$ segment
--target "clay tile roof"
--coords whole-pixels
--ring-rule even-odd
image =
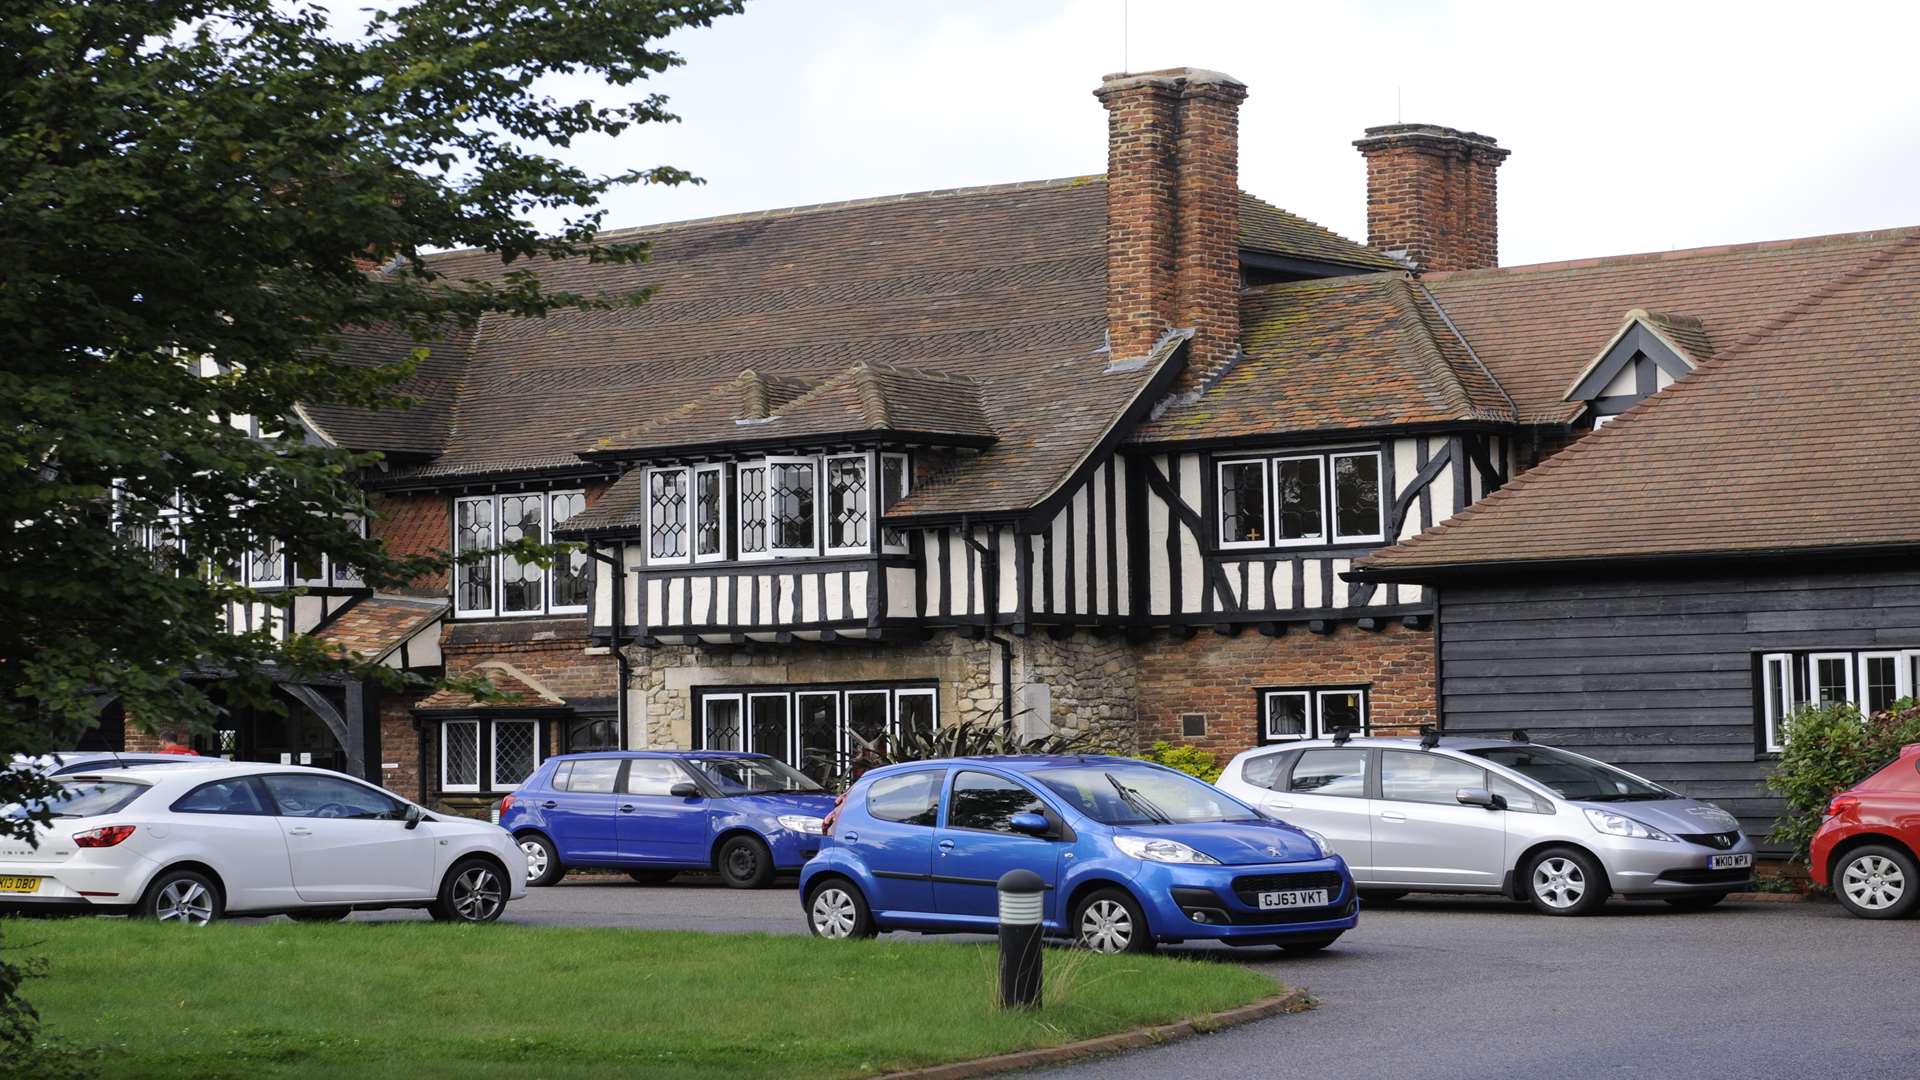
[[[439,619],[449,608],[448,601],[378,594],[364,598],[346,608],[312,635],[319,640],[333,645],[349,654],[356,654],[370,661],[381,660],[413,635]]]
[[[450,688],[442,688],[416,704],[414,711],[452,710],[469,710],[479,708],[558,708],[567,706],[565,700],[525,672],[503,661],[489,660],[476,665],[465,674],[482,675],[503,698],[496,700],[477,700],[466,692]]]
[[[1449,567],[1791,552],[1795,550],[1920,545],[1920,487],[1907,480],[1920,471],[1920,441],[1911,436],[1920,409],[1920,233],[1877,245],[1871,256],[1754,323],[1693,372],[1443,524],[1358,562],[1358,570],[1410,577]]]
[[[1137,432],[1138,441],[1231,438],[1462,420],[1512,421],[1512,403],[1445,321],[1424,291],[1402,272],[1322,279],[1266,286],[1245,292],[1242,307],[1242,357],[1199,396],[1173,405]]]
[[[1670,345],[1685,359],[1695,366],[1713,357],[1712,342],[1706,332],[1703,321],[1694,317],[1654,312],[1638,311],[1639,319]]]
[[[1397,270],[1405,268],[1383,252],[1346,239],[1323,227],[1272,205],[1243,191],[1240,196],[1239,240],[1241,249],[1375,270]]]

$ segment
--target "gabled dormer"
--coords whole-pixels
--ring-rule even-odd
[[[1564,400],[1584,405],[1595,429],[1603,426],[1634,405],[1681,377],[1712,356],[1712,346],[1700,320],[1691,317],[1630,309],[1620,329],[1572,383]]]

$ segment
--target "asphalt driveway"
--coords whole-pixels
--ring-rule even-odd
[[[1841,1074],[1852,1080],[1920,1077],[1920,920],[1876,924],[1848,918],[1832,903],[1730,903],[1707,913],[1677,913],[1661,904],[1611,904],[1596,918],[1554,919],[1502,900],[1415,898],[1366,910],[1359,928],[1321,956],[1283,960],[1269,950],[1236,951],[1214,946],[1170,950],[1210,962],[1243,962],[1311,991],[1321,1006],[1310,1012],[1043,1075],[1106,1080],[1268,1076],[1435,1078],[1790,1078]],[[792,888],[743,893],[688,877],[667,886],[642,886],[616,880],[576,881],[537,891],[509,907],[506,920],[530,924],[784,933],[806,932]],[[355,918],[422,917],[399,913]]]

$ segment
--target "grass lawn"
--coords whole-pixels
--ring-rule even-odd
[[[438,1078],[697,1077],[848,1077],[1045,1046],[1238,1006],[1278,992],[1272,979],[1230,963],[1048,951],[1048,1007],[1031,1014],[999,1012],[991,1003],[997,963],[993,947],[913,938],[830,943],[813,938],[411,923],[296,924],[284,921],[190,928],[85,918],[7,922],[0,930],[7,958],[44,957],[47,971],[25,987],[53,1037],[101,1053],[97,1071],[109,1078]]]

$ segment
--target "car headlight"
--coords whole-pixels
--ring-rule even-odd
[[[1324,835],[1310,829],[1300,828],[1299,831],[1306,835],[1313,842],[1320,857],[1324,858],[1332,856],[1332,851]]]
[[[1217,860],[1178,841],[1127,836],[1114,837],[1114,844],[1124,853],[1135,858],[1147,861],[1178,864],[1219,865]]]
[[[778,823],[784,828],[795,832],[816,835],[823,835],[823,819],[819,817],[800,815],[782,815],[777,818]]]
[[[1602,810],[1587,808],[1584,813],[1596,830],[1609,835],[1631,838],[1674,842],[1674,837],[1628,817]]]

